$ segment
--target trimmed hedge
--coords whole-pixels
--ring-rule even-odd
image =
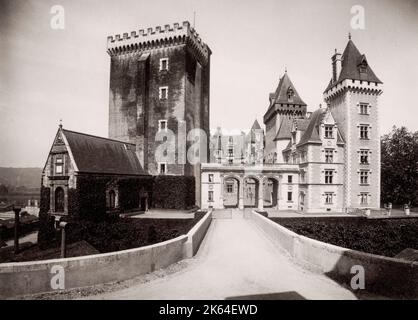
[[[40,195],[40,200],[39,221],[38,242],[39,246],[43,249],[48,247],[53,240],[55,236],[54,222],[54,218],[49,215],[48,213],[50,209],[50,188],[45,187],[41,186]]]
[[[154,189],[155,191],[153,197],[154,202],[153,205],[154,208],[172,209],[189,209],[195,207],[195,178],[192,176],[162,176],[155,176]]]
[[[68,198],[69,208],[72,212],[69,211],[70,220],[75,219],[91,220],[100,221],[106,216],[106,186],[110,179],[109,177],[102,177],[80,176],[77,179],[77,189],[69,193],[69,200]]]
[[[119,199],[119,207],[121,211],[129,210],[141,207],[140,206],[140,192],[148,192],[148,202],[150,207],[152,206],[152,202],[153,186],[154,182],[152,176],[143,176],[145,177],[131,178],[124,178],[118,180]]]
[[[140,192],[148,192],[148,204],[150,208],[173,209],[181,210],[194,208],[195,204],[195,178],[192,176],[148,176],[132,178],[95,177],[94,176],[77,176],[77,189],[68,189],[68,215],[61,219],[70,223],[74,223],[78,221],[85,223],[89,221],[98,222],[109,221],[113,218],[106,214],[106,187],[111,180],[115,179],[118,187],[119,197],[119,208],[121,212],[138,208],[140,207]],[[55,230],[54,225],[54,218],[48,213],[50,209],[50,188],[41,187],[41,195],[39,219],[39,224],[38,243],[43,248],[49,247],[59,242],[59,231]]]

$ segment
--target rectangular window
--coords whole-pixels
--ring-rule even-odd
[[[161,131],[166,131],[167,129],[167,120],[159,120],[158,126],[158,130]]]
[[[333,182],[333,170],[325,170],[325,184],[332,184]]]
[[[209,174],[208,177],[209,182],[213,182],[214,175],[213,174]]]
[[[159,90],[159,98],[160,100],[164,100],[168,99],[168,88],[167,86],[165,87],[160,87]]]
[[[167,173],[167,164],[165,163],[159,163],[158,167],[159,171],[160,172],[158,173],[163,175]]]
[[[360,134],[360,139],[369,139],[369,127],[370,129],[369,125],[361,125],[359,126]]]
[[[325,149],[325,162],[328,163],[333,163],[333,158],[334,150],[332,149]]]
[[[369,193],[360,193],[360,204],[363,205],[368,205],[369,201],[368,202],[369,197]]]
[[[287,200],[290,202],[291,200],[292,202],[292,197],[293,193],[292,192],[288,192]]]
[[[213,202],[213,191],[208,191],[208,200],[209,202]]]
[[[168,58],[161,58],[160,61],[160,71],[167,71],[168,69]]]
[[[365,185],[369,184],[369,171],[365,170],[361,170],[360,173],[360,184]]]
[[[232,183],[228,183],[227,186],[227,193],[233,193],[233,184]]]
[[[233,147],[229,147],[228,150],[228,155],[229,157],[233,157],[234,155],[234,151]]]
[[[301,174],[300,178],[301,176],[301,182],[304,183],[305,183],[305,172],[303,171],[302,170]]]
[[[55,166],[55,173],[58,174],[62,174],[63,172],[63,160],[62,156],[58,156],[55,161],[56,161]]]
[[[324,133],[325,138],[329,139],[333,138],[333,126],[331,125],[325,125],[324,129],[325,135]]]
[[[359,106],[359,113],[363,115],[368,115],[369,113],[369,104],[365,103],[360,103]]]
[[[331,192],[326,192],[325,195],[325,204],[333,204],[333,198],[334,194]]]
[[[288,183],[292,183],[293,181],[293,176],[292,175],[288,175]]]
[[[367,149],[361,149],[360,152],[360,164],[369,164],[369,150]]]
[[[233,160],[231,157],[229,160],[228,158],[228,163],[231,164],[233,164]]]

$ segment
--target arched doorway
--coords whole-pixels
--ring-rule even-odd
[[[240,182],[237,178],[233,177],[228,177],[224,179],[223,194],[224,207],[227,208],[238,208],[239,204],[240,190]]]
[[[268,177],[263,184],[264,192],[263,191],[264,199],[264,207],[276,207],[278,204],[278,182],[279,181],[274,178]]]
[[[64,192],[63,188],[59,187],[57,187],[55,191],[55,212],[64,212]]]
[[[110,209],[114,209],[116,206],[116,194],[114,190],[110,190],[109,193],[109,207]]]
[[[259,180],[253,177],[246,177],[244,180],[244,207],[258,207],[259,191]]]

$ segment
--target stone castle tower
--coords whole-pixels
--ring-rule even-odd
[[[282,78],[281,77],[277,88],[275,92],[269,94],[269,106],[267,112],[265,113],[263,121],[266,127],[266,134],[265,157],[267,162],[284,163],[282,152],[282,150],[286,148],[290,138],[290,118],[306,117],[307,106],[306,103],[302,100],[286,71]]]
[[[178,158],[178,147],[189,149],[193,141],[186,141],[185,133],[197,128],[203,129],[209,138],[209,119],[210,61],[211,51],[188,22],[183,22],[180,26],[177,22],[172,26],[157,27],[107,38],[107,50],[111,58],[109,107],[109,138],[130,142],[136,144],[136,153],[144,170],[150,174],[194,175],[198,181],[200,167]],[[155,151],[164,140],[158,142],[155,134],[171,130],[176,136],[173,147],[176,155],[175,163],[163,162],[158,162],[155,156]],[[179,133],[179,125],[182,129]]]
[[[324,93],[324,98],[336,121],[346,144],[344,150],[344,208],[360,207],[380,208],[380,156],[379,109],[378,98],[382,91],[382,83],[374,73],[369,65],[365,55],[361,54],[349,36],[348,43],[342,55],[336,51],[332,58],[332,78]]]

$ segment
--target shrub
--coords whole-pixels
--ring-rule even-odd
[[[73,199],[69,200],[69,209],[73,210],[72,215],[74,218],[81,219],[99,221],[105,219],[106,213],[106,186],[110,179],[111,178],[106,177],[78,176],[77,181],[77,190],[71,193]]]
[[[39,220],[38,243],[41,248],[46,248],[54,240],[55,236],[54,219],[49,215],[50,205],[50,188],[41,186],[40,195],[40,201]]]
[[[123,211],[141,207],[140,206],[140,199],[139,194],[141,190],[148,193],[148,198],[149,206],[153,205],[152,204],[153,182],[153,176],[142,176],[144,177],[130,178],[124,178],[118,180],[119,199],[119,206],[122,212]]]
[[[192,208],[195,204],[195,178],[192,176],[156,176],[155,179],[154,189],[155,191],[153,196],[155,208],[172,209],[188,209]]]

